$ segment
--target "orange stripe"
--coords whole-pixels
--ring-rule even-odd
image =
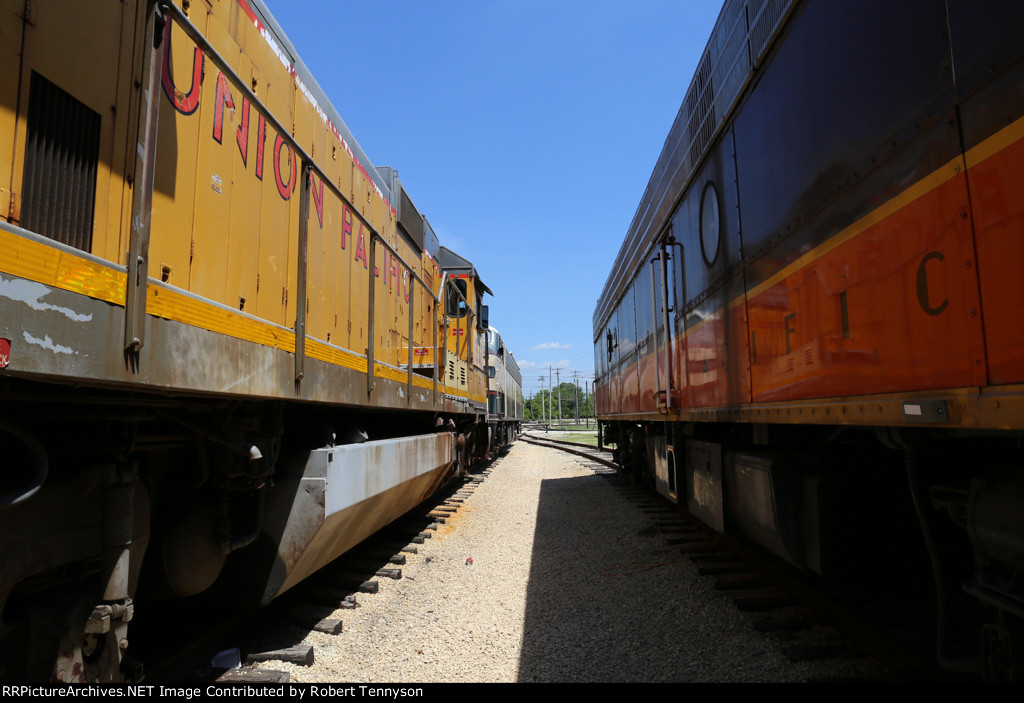
[[[1024,139],[1024,118],[1020,118],[996,133],[977,146],[951,160],[864,216],[840,231],[813,249],[779,270],[743,294],[729,301],[723,308],[729,310],[752,301],[759,295],[806,269],[815,262],[916,201],[931,194],[943,185],[965,172],[969,167],[973,167]],[[677,337],[675,341],[688,338],[707,324],[720,318],[723,309],[719,309],[684,332],[681,338]],[[617,375],[622,378],[625,373],[621,372]]]

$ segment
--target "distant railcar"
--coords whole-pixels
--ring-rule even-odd
[[[938,658],[952,669],[979,669],[988,680],[1020,676],[1024,597],[1024,325],[1017,310],[1024,288],[1024,6],[1016,2],[843,2],[727,0],[597,304],[594,316],[597,410],[606,438],[615,442],[617,461],[717,529],[742,533],[802,569],[891,587],[934,579],[939,626]],[[955,651],[961,626],[985,643],[984,656],[959,657]]]
[[[0,30],[9,49],[0,60],[0,163],[0,442],[5,462],[0,482],[0,680],[103,681],[138,678],[128,626],[135,609],[157,608],[156,598],[218,593],[236,603],[269,601],[426,497],[488,450],[483,283],[441,246],[393,170],[373,167],[268,10],[259,0],[29,3],[0,2]]]
[[[488,390],[488,407],[489,445],[495,450],[509,445],[519,434],[523,417],[522,376],[517,363],[496,329],[489,327],[487,334],[487,371],[490,382]]]

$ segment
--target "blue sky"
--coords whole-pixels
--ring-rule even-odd
[[[489,299],[491,324],[500,331],[522,368],[526,395],[538,391],[549,366],[562,367],[562,381],[579,371],[581,383],[593,380],[592,313],[719,12],[719,0],[475,0],[364,2],[266,0],[274,15],[374,165],[395,167],[419,210],[426,215],[442,243],[472,261],[495,296]]]

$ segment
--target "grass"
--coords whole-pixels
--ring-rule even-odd
[[[591,419],[589,429],[585,420],[581,420],[579,424],[576,424],[572,421],[564,421],[560,422],[556,421],[550,423],[544,422],[538,423],[541,425],[546,425],[552,430],[587,432],[596,432],[597,424],[595,420]],[[523,424],[524,428],[536,427],[535,423],[528,421]]]
[[[585,425],[564,424],[562,425],[551,425],[550,430],[561,430],[566,432],[566,434],[561,434],[550,437],[562,441],[575,442],[597,447],[597,435],[596,426],[591,425],[593,429],[588,431]],[[523,430],[531,431],[538,436],[542,437],[546,434],[543,429],[525,424]],[[608,446],[607,442],[604,446]]]
[[[596,432],[588,433],[584,432],[582,433],[570,433],[557,438],[560,440],[585,444],[588,444],[595,447],[597,446],[597,436]]]

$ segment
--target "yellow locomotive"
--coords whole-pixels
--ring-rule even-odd
[[[183,597],[217,588],[238,601],[269,601],[413,506],[486,452],[486,289],[472,264],[442,248],[393,169],[372,166],[267,9],[257,0],[141,0],[74,2],[1,0],[0,31],[4,44],[0,91],[0,352],[0,443],[5,459],[0,482],[0,679],[117,680],[139,676],[126,635],[139,595]]]

